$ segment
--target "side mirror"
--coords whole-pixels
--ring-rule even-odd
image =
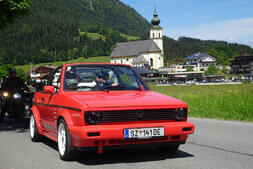
[[[44,92],[47,93],[53,94],[55,90],[55,87],[53,86],[44,86]]]
[[[145,89],[143,85],[140,86],[142,87],[140,87],[143,92]]]

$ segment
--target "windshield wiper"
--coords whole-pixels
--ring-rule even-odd
[[[121,90],[119,89],[128,90],[132,90],[141,91],[142,89],[137,87],[125,86],[105,86],[107,87],[103,87],[103,91],[109,92],[111,90]]]

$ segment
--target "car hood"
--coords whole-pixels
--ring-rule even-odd
[[[70,95],[75,98],[75,100],[82,104],[86,107],[93,109],[100,108],[118,108],[120,107],[128,109],[132,107],[146,107],[151,107],[155,108],[158,107],[160,108],[165,107],[163,108],[187,107],[187,104],[182,101],[176,99],[165,95],[150,91],[120,91],[114,92],[116,91],[112,91],[108,92],[81,92],[71,93]]]

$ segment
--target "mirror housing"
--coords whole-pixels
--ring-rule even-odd
[[[55,87],[53,86],[44,86],[44,92],[47,93],[53,94],[55,90]]]

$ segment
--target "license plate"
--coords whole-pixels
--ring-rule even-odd
[[[164,128],[162,127],[158,127],[154,128],[140,128],[128,129],[124,129],[124,137],[125,139],[134,138],[146,138],[159,137],[164,136]]]

